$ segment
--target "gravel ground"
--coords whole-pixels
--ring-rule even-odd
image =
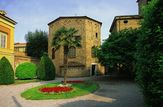
[[[143,107],[143,97],[135,83],[130,81],[110,80],[104,81],[100,79],[100,81],[96,81],[99,83],[100,87],[101,88],[94,93],[92,93],[87,95],[74,98],[70,99],[60,100],[26,100],[20,96],[20,93],[24,91],[33,87],[51,82],[55,82],[54,81],[30,83],[15,85],[1,85],[0,88],[0,107]],[[71,80],[79,79],[82,80],[89,79],[94,80],[91,78],[85,77],[87,78],[71,78]],[[62,80],[61,78],[57,78],[55,81],[58,81]],[[97,77],[92,77],[95,78]]]

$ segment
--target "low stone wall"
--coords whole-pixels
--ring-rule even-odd
[[[14,68],[15,68],[20,64],[26,62],[31,62],[37,65],[39,63],[39,59],[33,58],[34,57],[25,56],[21,56],[15,55],[15,57]]]

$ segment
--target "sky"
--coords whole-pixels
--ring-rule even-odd
[[[113,20],[115,16],[124,15],[133,15],[138,14],[138,7],[136,1],[137,0],[0,0],[0,10],[4,10],[7,12],[7,16],[11,18],[17,22],[16,26],[15,27],[15,42],[25,42],[25,34],[27,34],[29,30],[30,31],[34,32],[36,29],[46,31],[48,32],[48,23],[61,16],[87,16],[99,21],[102,22],[101,35],[101,39],[103,40],[107,38],[109,34],[109,30]]]

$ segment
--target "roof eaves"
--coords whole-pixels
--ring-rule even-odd
[[[6,16],[2,15],[0,15],[0,17],[10,22],[15,25],[17,24],[17,22],[10,18]]]
[[[70,18],[84,18],[92,20],[102,25],[102,22],[96,20],[92,18],[85,16],[66,16],[62,17],[58,17],[58,18],[54,20],[47,24],[49,25],[61,19]]]

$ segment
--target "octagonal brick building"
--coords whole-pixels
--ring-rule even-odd
[[[48,45],[48,53],[54,64],[56,68],[56,75],[61,76],[63,76],[64,72],[63,65],[63,60],[64,56],[63,51],[63,47],[62,47],[58,50],[55,52],[54,53],[54,49],[51,44],[52,44],[52,41],[54,33],[60,28],[64,26],[64,27],[69,28],[74,28],[79,31],[74,35],[76,39],[80,39],[81,41],[81,47],[69,47],[68,62],[68,69],[67,73],[68,77],[73,77],[90,76],[102,74],[104,74],[104,67],[99,64],[97,58],[95,58],[93,51],[92,51],[94,47],[99,46],[100,46],[101,42],[101,29],[102,23],[96,20],[86,16],[68,16],[66,17],[60,17],[54,20],[48,24],[49,28]]]

